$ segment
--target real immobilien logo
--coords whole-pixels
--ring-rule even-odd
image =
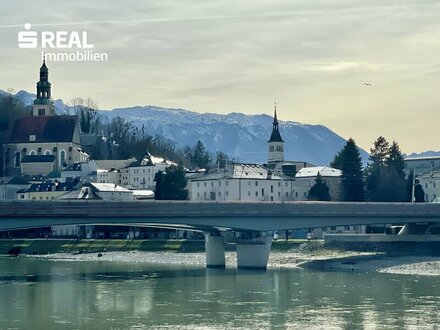
[[[46,61],[67,61],[71,62],[76,61],[81,62],[88,61],[86,62],[104,61],[108,61],[108,54],[93,51],[94,45],[89,42],[87,31],[41,31],[40,33],[31,30],[32,26],[29,22],[24,25],[25,31],[18,32],[18,47],[26,49],[34,49],[39,47],[44,50],[42,52],[42,57],[45,56]],[[51,52],[46,50],[67,50],[63,52],[61,51]]]

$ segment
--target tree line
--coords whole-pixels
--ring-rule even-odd
[[[340,199],[343,201],[360,202],[364,201],[379,202],[412,202],[414,190],[414,202],[424,202],[424,196],[423,188],[416,182],[414,188],[414,175],[411,171],[407,178],[404,171],[405,166],[404,161],[404,157],[397,142],[389,143],[384,136],[379,136],[371,149],[368,163],[365,169],[363,168],[361,155],[355,142],[351,137],[342,149],[335,157],[329,166],[342,170],[341,185],[341,194]],[[309,200],[331,200],[328,191],[328,187],[322,178],[318,176],[314,185],[309,192]]]
[[[180,171],[185,167],[195,169],[208,169],[212,167],[224,168],[230,160],[225,153],[218,151],[214,157],[209,152],[203,142],[199,141],[193,146],[178,148],[174,142],[158,135],[154,136],[147,133],[144,125],[139,127],[119,116],[109,120],[99,115],[98,104],[90,98],[76,98],[71,100],[71,107],[77,117],[82,134],[94,134],[105,137],[105,149],[109,151],[104,155],[101,148],[88,150],[93,159],[125,159],[133,157],[140,163],[147,151],[154,155],[160,155],[179,164],[161,175],[169,178],[164,181],[165,186],[170,179],[181,175]],[[340,199],[344,201],[403,202],[411,202],[414,191],[415,202],[424,202],[424,190],[419,183],[413,187],[414,175],[412,171],[406,179],[404,171],[404,158],[397,142],[389,143],[385,137],[379,136],[371,148],[368,164],[364,170],[361,155],[355,142],[351,137],[342,149],[334,158],[329,166],[342,170]],[[6,141],[15,120],[31,114],[31,107],[24,105],[10,93],[0,97],[0,177],[4,174],[4,154],[3,145]],[[319,174],[315,183],[310,190],[308,196],[309,200],[330,200],[329,188],[323,178]],[[165,192],[163,198],[171,197]]]
[[[145,125],[137,126],[121,117],[117,117],[110,119],[100,114],[97,102],[93,99],[76,97],[72,99],[68,105],[67,114],[77,116],[81,133],[96,135],[99,139],[96,146],[91,148],[86,148],[92,159],[122,159],[135,158],[137,162],[141,162],[147,151],[153,155],[158,155],[175,162],[185,167],[195,169],[208,169],[214,166],[224,167],[229,160],[226,154],[219,152],[214,157],[207,149],[203,142],[199,141],[193,146],[187,146],[178,148],[174,142],[158,135],[154,136],[148,133]],[[10,89],[9,93],[0,97],[0,176],[4,176],[4,154],[3,145],[7,140],[16,119],[31,115],[32,106],[26,106],[13,96],[14,91]]]
[[[7,142],[7,141],[15,120],[22,117],[31,115],[31,106],[26,106],[17,99],[13,97],[13,90],[8,90],[9,94],[3,95],[0,99],[0,177],[5,176],[4,161],[5,153],[3,144]]]

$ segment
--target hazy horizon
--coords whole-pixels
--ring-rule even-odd
[[[122,9],[115,0],[90,3],[84,0],[68,3],[52,0],[42,3],[26,0],[18,0],[4,5],[0,14],[0,40],[2,47],[1,58],[3,73],[0,77],[0,89],[24,90],[34,93],[41,60],[41,49],[20,49],[17,45],[17,34],[28,21],[34,31],[87,31],[96,52],[107,52],[109,57],[108,62],[48,62],[54,98],[67,102],[75,97],[92,97],[104,109],[151,105],[168,108],[180,108],[196,112],[261,114],[273,115],[273,103],[277,101],[279,118],[286,121],[324,125],[345,138],[353,137],[362,148],[368,150],[379,135],[398,142],[405,153],[439,150],[438,133],[440,95],[432,86],[438,86],[440,66],[440,4],[434,1],[370,1],[367,5],[362,1],[331,0],[327,1],[222,1],[210,2],[193,0],[185,2],[166,1],[158,3],[147,1],[127,2]]]

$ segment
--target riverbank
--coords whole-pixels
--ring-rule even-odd
[[[352,252],[323,254],[292,253],[280,252],[271,252],[268,264],[268,268],[298,268],[318,269],[322,271],[343,271],[369,273],[377,272],[384,273],[412,275],[435,276],[440,276],[440,261],[438,257],[426,256],[410,256],[390,257],[386,255],[366,253],[362,254],[353,254]],[[204,267],[205,263],[205,254],[200,252],[192,253],[156,252],[136,251],[88,253],[83,254],[59,253],[30,256],[31,258],[81,262],[87,261],[92,262],[151,263],[149,264],[186,265]],[[226,252],[226,268],[236,268],[236,254],[233,252]]]
[[[139,251],[154,252],[163,251],[175,253],[196,253],[205,251],[205,244],[204,240],[164,240],[160,239],[138,240],[100,240],[84,239],[80,240],[58,239],[0,239],[0,254],[7,254],[12,249],[18,249],[20,254],[37,255],[43,254],[66,253],[92,253],[118,251],[122,252],[131,251]],[[312,249],[316,246],[321,246],[323,241],[316,241],[310,242],[306,248],[303,245],[309,241],[298,239],[292,239],[287,241],[283,240],[274,241],[272,245],[272,251],[278,251],[282,252],[289,251],[296,249]],[[235,244],[225,244],[225,251],[235,251]]]
[[[293,268],[297,267],[327,271],[371,272],[414,275],[440,276],[440,258],[436,252],[432,253],[428,250],[416,251],[409,246],[404,249],[400,246],[394,250],[380,251],[353,251],[340,248],[324,246],[323,241],[291,240],[287,241],[274,241],[267,268]],[[174,240],[151,240],[141,241],[119,240],[84,240],[78,241],[50,240],[0,240],[0,254],[6,254],[12,248],[21,248],[21,254],[29,255],[33,258],[70,261],[89,261],[141,263],[187,265],[204,267],[205,263],[204,241]],[[234,244],[226,244],[226,267],[236,268],[236,257]]]
[[[393,274],[410,275],[433,276],[440,276],[440,258],[437,256],[409,255],[403,256],[390,256],[386,254],[379,254],[381,255],[360,256],[356,256],[344,258],[313,260],[306,261],[302,266],[306,268],[317,269],[324,271],[346,271],[368,273],[374,273],[372,272]]]
[[[181,253],[204,252],[204,241],[202,240],[109,240],[100,240],[84,239],[80,240],[64,239],[2,239],[0,242],[0,254],[7,254],[12,249],[19,249],[21,254],[35,255],[61,253],[91,253],[109,251],[167,251]]]

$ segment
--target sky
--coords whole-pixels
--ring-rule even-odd
[[[24,23],[31,23],[33,31],[86,31],[89,43],[95,44],[93,51],[108,53],[108,62],[48,62],[53,97],[68,102],[75,97],[91,97],[104,109],[142,105],[181,108],[198,112],[261,114],[271,114],[276,100],[279,119],[311,124],[323,124],[345,138],[353,137],[360,146],[368,150],[379,135],[398,142],[405,153],[440,150],[440,54],[440,5],[439,1],[409,0],[387,1],[343,0],[214,0],[125,0],[122,6],[119,0],[82,0],[70,1],[48,0],[3,0],[0,16],[0,89],[35,91],[42,49],[21,49],[17,44],[18,31],[24,31]]]

